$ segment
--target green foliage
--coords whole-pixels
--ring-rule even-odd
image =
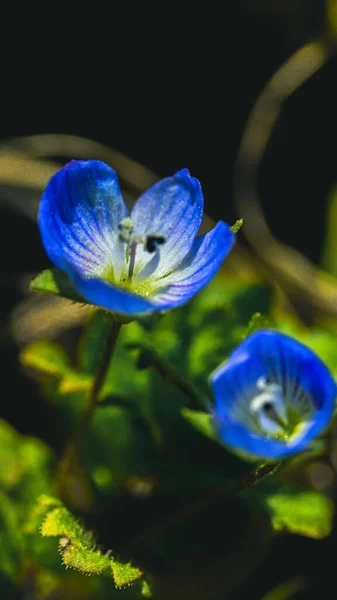
[[[326,537],[331,533],[332,527],[334,508],[332,500],[322,493],[317,491],[307,490],[288,485],[279,486],[271,490],[262,486],[253,491],[248,491],[248,497],[254,500],[257,500],[270,517],[272,527],[276,531],[284,531],[316,539],[321,539]]]
[[[303,590],[307,587],[307,583],[303,577],[294,577],[278,585],[267,593],[261,600],[288,600]]]
[[[30,289],[35,292],[51,294],[57,295],[82,304],[87,303],[78,293],[72,284],[69,278],[65,272],[57,268],[53,268],[42,271],[30,284]]]
[[[187,408],[183,408],[181,412],[182,416],[196,429],[201,432],[204,436],[208,437],[215,441],[216,437],[213,420],[213,416],[209,413],[199,411],[191,410]]]
[[[50,341],[40,340],[25,347],[21,353],[21,361],[23,365],[31,368],[41,373],[57,377],[62,375],[70,369],[70,361],[67,355],[59,345]]]
[[[239,219],[230,227],[231,231],[235,234],[240,230],[243,224],[243,219]]]
[[[286,485],[276,463],[257,467],[231,454],[219,443],[210,410],[209,375],[246,336],[262,328],[271,327],[292,335],[313,349],[337,375],[336,335],[321,328],[306,328],[296,320],[274,310],[272,289],[258,282],[225,278],[221,274],[185,307],[122,326],[114,354],[98,396],[98,404],[82,446],[78,469],[72,473],[66,496],[72,512],[53,496],[53,458],[44,444],[40,450],[40,462],[36,459],[36,480],[30,472],[21,490],[26,494],[24,520],[14,511],[14,522],[23,524],[24,536],[17,545],[6,547],[9,580],[25,554],[28,542],[38,566],[37,586],[61,590],[65,598],[109,598],[116,588],[138,581],[133,594],[150,597],[152,591],[141,570],[128,562],[122,563],[96,546],[93,536],[74,515],[80,511],[84,522],[92,522],[93,515],[102,528],[112,521],[114,532],[131,541],[140,534],[144,563],[150,573],[160,573],[155,579],[155,593],[161,596],[166,574],[175,580],[181,599],[185,597],[184,581],[174,569],[188,556],[193,571],[191,587],[196,597],[207,581],[224,593],[230,592],[260,561],[274,531],[285,531],[316,538],[330,535],[333,503],[322,493]],[[22,365],[37,372],[43,394],[62,414],[65,439],[76,428],[101,361],[102,351],[111,328],[111,314],[95,309],[83,329],[77,351],[71,361],[59,344],[47,341],[35,342],[21,351]],[[54,293],[76,300],[56,269],[42,273],[32,284],[32,289]],[[30,444],[19,436],[13,444],[5,442],[3,475],[10,489],[17,470],[7,468],[6,448],[13,453],[16,447],[28,448]],[[149,497],[150,523],[142,523],[140,504]],[[132,507],[124,521],[117,516],[123,504]],[[90,584],[82,585],[83,574],[91,575]],[[60,560],[53,537],[59,538]],[[34,467],[32,450],[29,469]],[[3,530],[12,525],[4,523]]]

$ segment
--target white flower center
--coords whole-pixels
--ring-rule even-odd
[[[165,243],[166,237],[163,233],[151,232],[144,235],[139,235],[134,232],[134,224],[130,217],[126,217],[119,224],[119,234],[113,248],[113,257],[107,256],[107,261],[100,274],[102,279],[116,285],[129,290],[138,295],[145,297],[151,295],[154,289],[155,275],[156,270],[160,262],[160,254],[159,247]]]
[[[286,408],[280,385],[275,383],[268,383],[264,377],[260,377],[257,382],[256,385],[260,393],[253,398],[250,403],[250,409],[254,416],[256,417],[260,427],[267,433],[271,435],[275,435],[285,433],[285,429],[288,425],[288,421]]]

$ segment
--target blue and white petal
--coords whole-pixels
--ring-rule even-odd
[[[153,285],[155,290],[151,298],[154,304],[163,309],[168,309],[177,306],[186,302],[197,293],[211,280],[218,270],[234,244],[235,236],[228,225],[220,221],[211,231],[204,235],[197,238],[188,254],[179,266],[167,276],[156,280]]]
[[[268,459],[279,458],[304,450],[312,440],[324,430],[332,417],[337,391],[336,384],[326,366],[312,351],[292,338],[271,330],[262,330],[251,335],[232,353],[227,362],[222,365],[212,374],[210,378],[215,400],[214,415],[220,437],[225,444],[237,450],[254,456]]]
[[[89,302],[95,305],[102,307],[115,313],[134,316],[153,312],[153,305],[149,300],[117,286],[102,280],[92,278],[86,279],[75,273],[73,273],[71,277],[74,284],[81,295]]]
[[[165,178],[151,186],[136,202],[131,213],[131,218],[134,225],[134,231],[143,236],[153,233],[159,233],[166,237],[165,244],[158,250],[160,258],[155,273],[157,278],[167,275],[181,263],[190,250],[201,225],[203,210],[203,196],[199,181],[191,176],[187,169],[183,169],[171,177]],[[144,275],[140,272],[153,257],[141,247],[137,247],[137,253],[135,269],[135,274],[139,273],[143,279]]]
[[[120,255],[117,248],[118,242],[118,225],[127,214],[127,209],[123,200],[115,171],[101,161],[89,160],[91,161],[72,161],[52,177],[41,199],[38,221],[42,239],[49,258],[59,267],[70,274],[74,271],[83,276],[89,277],[98,276],[110,270],[120,270]]]
[[[207,235],[196,239],[202,219],[203,199],[200,183],[185,169],[157,183],[141,196],[134,206],[130,218],[121,194],[116,174],[110,167],[101,161],[90,160],[86,161],[72,161],[52,177],[41,199],[38,223],[43,243],[48,255],[55,265],[67,272],[79,292],[86,300],[115,312],[130,315],[169,309],[185,302],[201,289],[214,275],[233,244],[234,236],[227,225],[220,223]]]

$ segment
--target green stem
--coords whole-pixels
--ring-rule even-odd
[[[68,442],[59,463],[57,474],[57,488],[59,495],[63,495],[69,476],[78,462],[78,458],[95,410],[99,402],[98,397],[103,384],[112,358],[114,353],[121,326],[121,323],[113,319],[110,331],[103,348],[100,363],[95,376],[93,383],[89,392],[86,404],[82,413],[77,427]]]
[[[141,358],[145,359],[146,365],[154,368],[164,381],[166,381],[178,388],[182,393],[190,399],[190,407],[200,410],[200,406],[204,405],[198,391],[188,382],[181,377],[166,364],[162,362],[159,356],[150,348],[138,343],[130,343],[126,346],[131,350],[139,350]]]

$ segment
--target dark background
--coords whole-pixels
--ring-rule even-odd
[[[162,3],[148,13],[129,4],[121,16],[112,4],[107,12],[98,7],[78,16],[71,25],[66,14],[54,6],[34,32],[21,20],[24,36],[18,31],[5,57],[1,96],[2,112],[0,135],[2,139],[38,133],[62,133],[75,134],[105,143],[137,160],[164,177],[185,166],[203,185],[206,212],[213,218],[233,222],[237,217],[233,201],[233,170],[243,128],[257,96],[270,77],[290,55],[308,41],[322,35],[325,27],[325,3],[321,0],[228,0],[217,7],[205,2],[183,14],[181,8]],[[271,138],[260,171],[259,189],[267,220],[275,236],[300,250],[317,264],[320,259],[324,232],[326,196],[337,177],[336,151],[337,127],[337,59],[333,59],[288,100]],[[298,573],[310,573],[313,579],[313,597],[333,598],[333,575],[328,567],[331,553],[335,554],[336,542],[334,538],[319,543],[295,537],[278,542],[246,587],[247,598],[258,599],[276,582]],[[4,326],[13,307],[22,297],[15,284],[17,275],[45,268],[48,263],[39,239],[37,226],[0,206],[0,256],[1,288],[0,315]],[[4,405],[1,415],[23,432],[41,435],[47,408],[36,397],[36,387],[19,373],[15,347],[2,343],[2,394],[12,396],[12,402]],[[41,423],[31,418],[30,400],[39,411]],[[19,55],[11,51],[19,44]],[[18,400],[25,393],[25,404]]]
[[[159,13],[125,4],[125,9],[116,11],[117,5],[111,4],[112,12],[92,12],[79,15],[75,27],[61,11],[53,13],[48,24],[55,27],[38,27],[19,41],[21,50],[18,56],[10,54],[11,62],[4,60],[1,101],[3,105],[0,134],[2,138],[38,133],[67,133],[79,135],[108,144],[149,167],[160,176],[165,176],[185,166],[201,181],[205,196],[206,211],[215,219],[222,218],[229,221],[236,217],[233,206],[233,168],[242,131],[257,96],[273,73],[303,44],[322,35],[326,27],[325,2],[321,0],[234,0],[218,6],[202,4],[189,11],[167,6]],[[337,131],[336,107],[337,103],[337,60],[332,58],[325,67],[303,86],[286,102],[261,166],[260,191],[268,222],[276,236],[298,248],[315,261],[319,260],[323,233],[324,205],[328,191],[335,180],[336,162],[334,149]],[[32,257],[31,269],[44,261],[43,254]],[[293,226],[303,218],[303,227]],[[11,246],[12,253],[19,248]]]

